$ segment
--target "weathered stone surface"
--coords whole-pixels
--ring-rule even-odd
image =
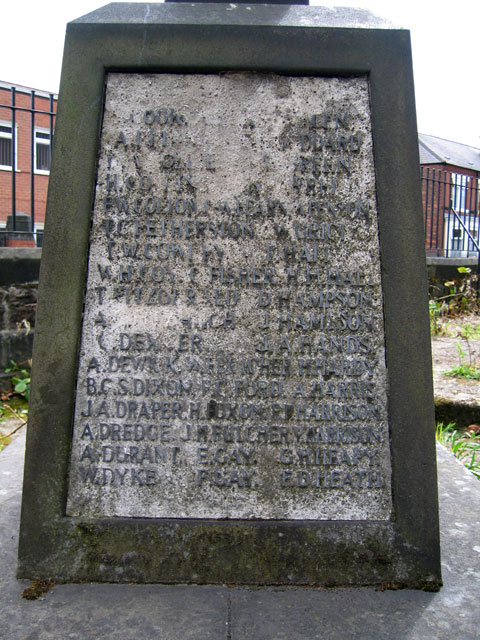
[[[220,75],[144,74],[109,74],[100,151],[78,382],[68,510],[69,515],[277,519],[384,520],[391,516],[390,463],[381,282],[370,115],[367,78],[300,78],[241,73]]]
[[[38,283],[39,271],[42,249],[34,247],[0,247],[0,285],[2,287],[13,284],[26,283]]]
[[[19,576],[55,577],[63,580],[146,581],[249,584],[368,584],[393,581],[418,588],[438,588],[440,582],[430,365],[419,178],[418,151],[408,33],[368,27],[352,29],[358,15],[308,7],[167,4],[113,4],[68,26],[58,111],[41,277],[19,549]],[[91,218],[97,183],[100,187],[106,180],[105,152],[99,155],[108,69],[142,74],[209,74],[221,84],[229,74],[249,70],[259,73],[284,74],[277,84],[284,91],[289,78],[303,78],[306,86],[316,78],[330,78],[325,85],[348,87],[350,82],[367,98],[362,83],[368,78],[369,102],[352,102],[369,123],[369,103],[371,111],[373,145],[366,134],[358,154],[352,152],[350,181],[365,167],[366,187],[363,181],[357,185],[362,207],[326,211],[327,221],[356,214],[344,238],[358,229],[360,239],[365,235],[369,262],[361,252],[355,257],[337,250],[345,274],[356,258],[361,271],[367,263],[372,274],[372,326],[376,334],[369,345],[375,353],[381,349],[389,368],[385,369],[383,357],[375,367],[372,380],[380,413],[378,428],[386,432],[385,396],[388,400],[392,509],[388,490],[378,487],[379,499],[362,502],[366,520],[355,519],[353,509],[339,501],[339,509],[352,514],[352,520],[296,519],[284,504],[273,505],[263,496],[269,519],[250,519],[259,487],[250,493],[256,497],[245,508],[241,502],[247,488],[230,476],[230,487],[217,487],[214,482],[192,497],[220,517],[117,517],[104,514],[106,503],[109,508],[126,507],[124,497],[130,490],[116,495],[93,469],[98,466],[98,423],[120,423],[109,415],[111,402],[133,393],[134,378],[177,377],[177,367],[186,365],[186,358],[200,357],[197,346],[216,351],[221,343],[224,354],[232,354],[232,364],[267,344],[257,340],[264,333],[270,337],[267,346],[290,354],[283,338],[299,329],[288,329],[288,318],[275,335],[271,327],[259,327],[258,312],[270,311],[269,321],[279,322],[280,313],[303,313],[270,301],[269,308],[259,306],[257,289],[278,286],[219,279],[219,272],[208,268],[220,267],[214,243],[224,250],[223,259],[228,266],[267,267],[267,242],[283,224],[288,238],[292,232],[294,218],[291,207],[310,199],[306,193],[288,194],[287,184],[293,180],[294,166],[291,163],[286,174],[274,163],[275,179],[269,178],[262,153],[267,155],[279,121],[288,121],[285,113],[266,122],[260,115],[258,132],[250,127],[225,135],[231,118],[234,124],[241,104],[247,116],[250,106],[242,95],[230,104],[220,127],[220,146],[215,135],[211,140],[195,140],[187,125],[172,124],[168,145],[181,135],[184,149],[192,149],[192,187],[184,182],[184,189],[217,189],[217,198],[241,197],[245,202],[248,193],[237,193],[245,186],[242,167],[217,164],[215,172],[193,162],[206,159],[201,153],[206,141],[212,149],[212,160],[230,159],[239,140],[248,153],[243,160],[263,189],[259,196],[275,199],[277,192],[285,199],[287,214],[277,210],[272,217],[255,216],[255,235],[249,239],[252,251],[238,238],[205,238],[205,263],[200,238],[192,238],[193,289],[205,282],[220,291],[237,288],[241,298],[235,304],[243,313],[235,316],[235,331],[227,323],[201,329],[209,306],[217,307],[199,296],[195,305],[186,305],[182,263],[189,259],[172,253],[171,272],[175,281],[168,283],[168,271],[154,273],[159,283],[146,280],[153,274],[136,270],[132,257],[122,257],[124,272],[97,245],[102,234],[118,260],[124,249],[119,234],[129,226],[98,229],[98,197]],[[236,403],[235,395],[226,396],[222,383],[230,382],[228,371],[212,371],[205,360],[185,373],[192,373],[193,415],[173,415],[175,398],[166,395],[158,412],[164,415],[145,424],[168,424],[176,436],[179,421],[210,426],[224,419],[242,425],[238,408],[224,416],[218,408],[222,402]],[[118,195],[132,202],[125,183],[124,166],[137,181],[148,163],[148,151],[125,134],[132,135],[129,123],[121,123],[109,177],[117,174]],[[169,284],[171,296],[178,283],[179,295],[169,314],[165,304],[126,304],[126,289],[131,283],[164,289]],[[134,370],[132,354],[166,358],[166,347],[181,353],[163,372]],[[299,513],[309,514],[316,506],[311,498],[313,486],[285,486],[285,493],[296,494]],[[77,485],[80,461],[93,474],[92,509],[85,505]],[[197,461],[184,455],[200,443],[182,445],[183,466],[180,475],[167,460],[167,479],[190,477],[192,469],[198,471]],[[119,210],[115,201],[107,201],[104,217],[117,221],[145,223],[146,215]],[[103,371],[102,345],[116,357],[127,356],[125,371]],[[102,315],[91,318],[92,284],[105,287]],[[290,258],[270,255],[275,277],[286,279]],[[87,415],[92,407],[92,425],[79,435],[75,401]],[[181,484],[174,490],[181,503],[177,513],[200,513],[187,501]],[[121,103],[139,102],[144,113],[148,93],[123,92]],[[125,462],[117,461],[118,469],[138,467],[139,452],[128,450]],[[142,404],[132,404],[129,420],[134,425],[147,418]],[[302,128],[294,129],[294,109],[283,152],[288,160],[293,148],[287,145]],[[150,307],[145,315],[139,314],[139,332],[132,322],[127,307]],[[259,90],[259,102],[271,113],[272,102],[284,104],[293,97],[274,96],[270,104]],[[152,183],[164,177],[167,166],[159,162],[150,166]],[[170,94],[157,92],[153,106],[157,110],[170,105]],[[198,394],[199,378],[219,381],[218,397],[213,386]],[[287,384],[285,394],[296,402],[303,402],[303,391]],[[236,492],[240,499],[213,505],[213,496]],[[389,465],[388,445],[379,442],[379,464]],[[220,220],[231,219],[213,206],[209,208],[215,229]],[[336,474],[320,494],[338,495]],[[314,111],[330,95],[322,91],[309,103]],[[153,493],[158,489],[145,484],[146,474],[141,474],[142,486],[134,486],[133,501],[142,487]],[[251,448],[278,453],[277,441],[260,447],[255,441]],[[282,462],[275,454],[272,461],[287,473],[294,463]],[[377,213],[380,260],[374,243],[375,209]],[[295,364],[300,356],[298,343],[288,343]],[[259,370],[239,377],[253,383],[260,380]],[[271,365],[260,372],[265,376],[283,378]],[[111,440],[121,447],[139,446],[134,440]],[[82,342],[81,319],[86,311],[83,345],[79,364],[78,351]],[[146,223],[135,240],[145,247]],[[249,399],[252,404],[272,404],[272,398]],[[368,232],[365,214],[371,206],[372,231]],[[218,178],[205,179],[205,175],[226,173],[223,186]],[[372,151],[375,159],[375,185],[373,185],[373,161],[363,162]],[[292,274],[289,284],[293,291],[302,291]],[[285,520],[272,519],[273,510],[285,512]],[[314,237],[297,240],[299,246],[314,244]],[[85,297],[89,251],[92,240],[90,273]],[[330,404],[343,404],[334,396],[335,384],[327,395],[333,395]],[[279,418],[253,424],[281,425]],[[86,394],[85,375],[95,379]],[[213,100],[203,100],[210,118]],[[189,116],[190,122],[197,122],[201,109]],[[330,300],[338,317],[339,298]],[[232,310],[218,306],[217,317]],[[219,441],[204,444],[216,452]],[[123,346],[114,335],[127,334]],[[331,384],[336,381],[335,368],[329,371]],[[191,100],[181,101],[181,116]],[[300,218],[308,222],[308,210],[303,209]],[[323,422],[314,415],[304,422]],[[95,260],[104,268],[95,274]],[[205,465],[204,471],[226,464]],[[310,465],[296,466],[308,474]],[[334,504],[322,496],[323,507]],[[253,104],[256,94],[245,91]],[[98,498],[103,487],[107,502]],[[288,426],[299,421],[289,415]],[[113,287],[117,286],[118,299],[113,299]],[[177,157],[189,160],[178,148]],[[127,391],[119,384],[122,373]],[[312,333],[299,321],[303,333]],[[321,406],[321,397],[309,404]],[[136,485],[139,476],[129,472]],[[331,287],[339,288],[335,275]],[[257,339],[249,339],[255,327]],[[72,449],[72,425],[76,423]],[[321,190],[322,201],[330,194]],[[352,443],[341,444],[347,452]],[[115,387],[106,379],[115,377]],[[367,189],[375,188],[375,199]]]
[[[33,343],[34,335],[34,331],[18,330],[5,330],[0,332],[0,368],[3,369],[11,365],[12,360],[23,366],[27,366],[32,354]]]
[[[18,284],[0,288],[0,369],[10,366],[12,360],[23,365],[32,357],[33,333],[35,322],[37,295],[37,284]]]
[[[27,330],[35,326],[35,318],[37,299],[37,285],[33,284],[18,284],[3,288],[0,288],[0,330],[8,330],[23,329]]]

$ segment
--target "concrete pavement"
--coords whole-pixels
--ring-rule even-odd
[[[81,584],[56,585],[40,599],[29,601],[22,598],[20,593],[31,583],[16,579],[15,574],[25,434],[23,433],[0,453],[0,639],[5,640],[54,640],[79,639],[157,640],[348,640],[352,639],[473,640],[480,637],[480,609],[478,603],[480,588],[480,483],[442,447],[438,446],[439,486],[444,588],[438,593],[426,593],[418,591],[378,591],[373,588],[321,589],[313,588],[256,588],[220,586]]]

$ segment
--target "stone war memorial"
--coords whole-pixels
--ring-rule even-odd
[[[164,4],[110,4],[68,25],[66,38],[42,262],[19,552],[19,577],[80,581],[321,585],[389,584],[433,590],[441,585],[430,350],[414,98],[409,35],[362,10],[273,4],[172,3]]]

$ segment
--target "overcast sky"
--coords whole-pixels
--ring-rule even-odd
[[[369,9],[377,15],[382,16],[411,31],[416,92],[418,128],[422,132],[480,147],[480,0],[459,0],[446,2],[442,0],[341,0],[326,2],[311,0],[310,4],[330,6],[355,6]],[[0,80],[57,93],[59,84],[64,35],[66,23],[109,3],[98,0],[55,1],[51,0],[6,1],[2,9],[1,65]]]

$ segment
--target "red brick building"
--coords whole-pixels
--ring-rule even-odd
[[[58,95],[0,81],[0,246],[41,246],[43,234],[52,142]],[[479,250],[479,221],[480,149],[425,134],[419,134],[419,146],[422,177],[422,189],[427,256],[462,258],[476,256]]]
[[[480,149],[434,136],[419,134],[419,146],[422,177],[422,193],[424,213],[426,246],[427,256],[434,256],[450,258],[466,258],[478,256],[480,248],[479,235]]]
[[[51,149],[57,104],[57,95],[0,81],[0,246],[41,246],[42,242],[50,165]]]

